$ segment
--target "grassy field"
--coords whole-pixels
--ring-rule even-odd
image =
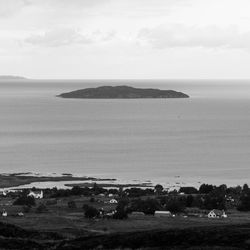
[[[13,206],[12,203],[14,200],[7,198],[1,199],[0,204],[0,210],[5,209],[8,213],[8,218],[0,217],[0,221],[16,225],[26,229],[48,231],[60,233],[68,237],[72,237],[91,234],[103,234],[121,232],[133,232],[149,230],[181,229],[193,227],[206,227],[224,225],[229,225],[250,223],[250,213],[245,213],[234,210],[228,211],[228,218],[224,219],[212,219],[206,218],[175,216],[177,217],[164,217],[158,218],[154,216],[129,216],[129,218],[125,220],[103,219],[88,219],[84,217],[84,212],[82,208],[83,204],[87,204],[98,208],[102,208],[107,211],[115,209],[116,205],[107,203],[108,199],[104,198],[99,198],[100,201],[90,202],[88,197],[75,197],[56,199],[57,203],[53,205],[46,205],[49,211],[42,213],[36,213],[36,207],[34,207],[22,217],[15,216],[17,213],[23,210],[23,206]],[[54,199],[44,199],[42,200],[37,200],[37,207],[40,202],[44,204],[56,200]],[[77,208],[72,209],[68,207],[68,202],[73,200],[76,202]]]

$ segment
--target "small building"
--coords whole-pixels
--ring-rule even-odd
[[[33,197],[36,199],[42,199],[43,197],[43,191],[42,190],[40,191],[30,191],[30,194],[29,192],[28,196]]]
[[[208,214],[208,218],[227,218],[227,215],[224,210],[212,209],[214,210],[211,210]]]
[[[155,211],[155,214],[153,214],[157,217],[171,217],[172,215],[170,211]]]
[[[135,211],[131,213],[132,218],[133,217],[136,217],[145,216],[145,213],[143,212],[137,211]]]
[[[3,196],[7,196],[7,192],[9,191],[3,190],[2,193]]]
[[[108,202],[111,204],[117,204],[119,202],[115,199],[112,199]]]
[[[19,212],[18,211],[17,216],[22,217],[24,216],[23,212]]]
[[[7,212],[4,208],[2,212],[2,217],[7,217]]]

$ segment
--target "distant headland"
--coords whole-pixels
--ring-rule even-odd
[[[72,98],[95,99],[126,99],[147,98],[188,98],[190,97],[186,94],[181,92],[179,92],[172,90],[164,90],[148,88],[136,88],[128,86],[100,86],[102,87],[92,88],[88,88],[77,90],[70,92],[60,94],[58,97],[67,98]]]
[[[27,80],[27,78],[20,76],[6,75],[0,75],[0,80]]]

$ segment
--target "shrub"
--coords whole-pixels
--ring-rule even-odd
[[[36,209],[36,212],[39,213],[43,213],[48,211],[47,207],[42,203],[40,204],[39,205]]]
[[[89,201],[91,202],[95,202],[95,198],[93,197],[91,197]]]
[[[173,213],[177,213],[182,212],[185,208],[184,200],[183,202],[182,200],[177,198],[172,198],[174,199],[170,199],[166,204],[166,209]]]
[[[89,205],[85,204],[83,204],[82,208],[85,212],[89,207]]]
[[[114,215],[113,216],[114,219],[126,219],[128,217],[127,213],[128,215],[128,211],[127,207],[129,202],[127,199],[123,199],[121,200],[120,200],[116,208],[116,211]]]
[[[75,201],[69,201],[68,204],[68,208],[75,209],[77,208]]]
[[[35,206],[36,202],[35,204],[35,198],[32,196],[24,196],[24,195],[19,197],[14,201],[13,205],[24,205],[31,206]]]
[[[91,206],[88,206],[85,211],[85,217],[88,218],[93,218],[98,216],[99,215],[99,211],[95,208]]]
[[[22,209],[24,213],[29,213],[31,209],[31,207],[26,205],[22,207],[24,208]]]

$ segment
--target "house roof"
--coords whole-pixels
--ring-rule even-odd
[[[169,211],[155,211],[155,213],[162,214],[171,214],[171,212]]]
[[[210,211],[210,213],[213,212],[217,215],[221,216],[223,213],[223,211],[222,210],[214,209]]]
[[[41,191],[30,191],[30,194],[33,194],[31,193],[36,194],[41,194],[43,192]]]

